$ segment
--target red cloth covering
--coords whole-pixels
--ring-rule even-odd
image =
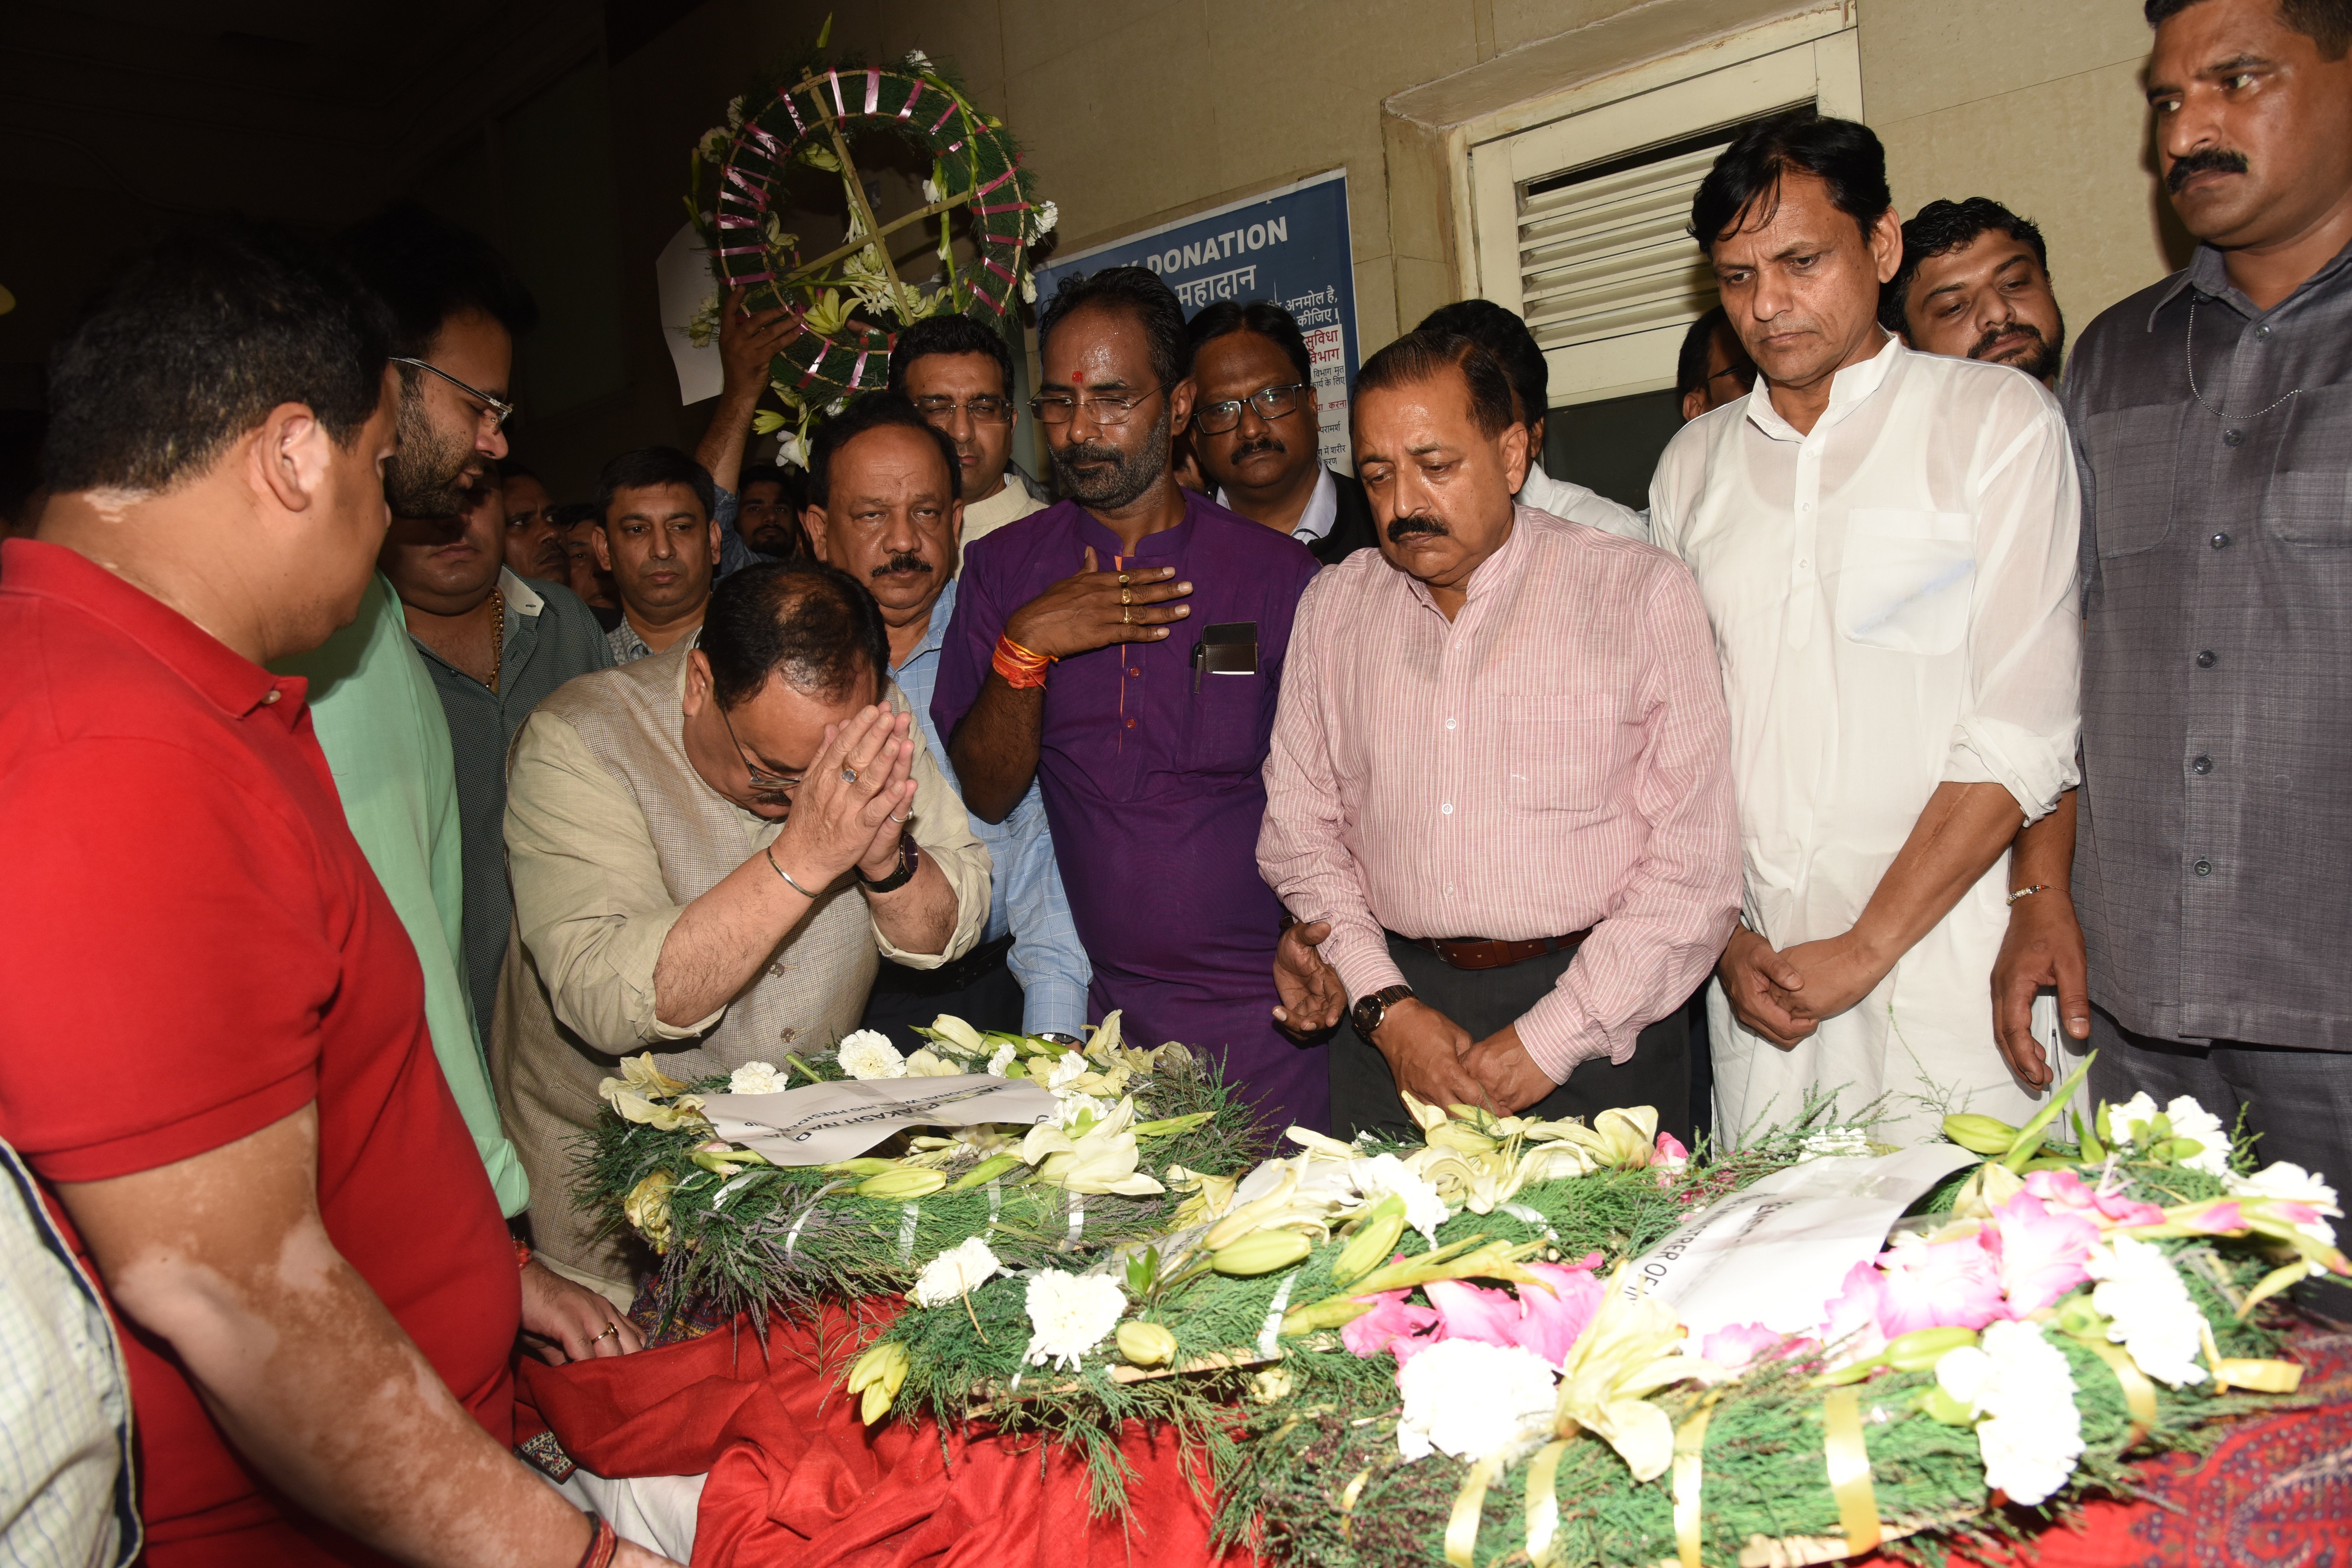
[[[747,1325],[637,1353],[554,1368],[521,1362],[516,1435],[527,1437],[544,1422],[576,1462],[604,1477],[709,1473],[699,1509],[692,1568],[1004,1568],[1030,1564],[1057,1568],[1192,1568],[1214,1562],[1251,1568],[1246,1552],[1213,1559],[1209,1547],[1211,1511],[1192,1482],[1206,1476],[1196,1456],[1190,1468],[1174,1436],[1131,1423],[1122,1450],[1136,1471],[1127,1524],[1091,1516],[1086,1467],[1069,1452],[1028,1439],[941,1435],[935,1423],[862,1425],[839,1374],[886,1319],[855,1320],[829,1307],[814,1325],[775,1320],[765,1353]]]
[[[518,1436],[549,1426],[573,1458],[602,1476],[709,1473],[692,1568],[1001,1568],[1072,1564],[1207,1565],[1209,1512],[1186,1476],[1173,1438],[1132,1426],[1124,1451],[1136,1470],[1130,1536],[1088,1513],[1084,1467],[1056,1449],[1041,1465],[1036,1445],[950,1436],[944,1458],[936,1426],[886,1424],[869,1434],[828,1368],[842,1368],[883,1320],[856,1323],[830,1308],[815,1329],[775,1323],[766,1362],[748,1329],[558,1369],[523,1362]],[[2305,1339],[2292,1353],[2308,1366],[2305,1391],[2322,1400],[2316,1406],[2240,1424],[2204,1461],[2176,1455],[2146,1466],[2151,1501],[2089,1503],[2075,1527],[2048,1529],[2029,1550],[1984,1555],[1986,1568],[2237,1568],[2274,1563],[2305,1568],[2352,1565],[2352,1335]],[[1910,1568],[1898,1560],[1874,1553],[1855,1568]],[[1254,1568],[1254,1559],[1235,1552],[1223,1568]]]

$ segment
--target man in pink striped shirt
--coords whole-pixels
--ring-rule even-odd
[[[1381,531],[1381,545],[1325,570],[1300,599],[1265,773],[1268,805],[1258,845],[1259,868],[1296,919],[1277,953],[1278,1018],[1301,1033],[1340,1026],[1328,1053],[1333,1121],[1340,1135],[1403,1123],[1400,1088],[1426,1100],[1560,1116],[1648,1103],[1687,1142],[1688,1055],[1682,1004],[1711,970],[1738,916],[1741,866],[1729,773],[1729,731],[1712,634],[1690,573],[1661,551],[1512,503],[1526,469],[1528,440],[1499,364],[1488,352],[1451,333],[1414,332],[1379,353],[1361,370],[1351,411],[1355,461]]]

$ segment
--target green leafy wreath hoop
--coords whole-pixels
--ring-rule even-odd
[[[690,208],[708,245],[721,293],[749,287],[755,306],[783,305],[798,313],[803,328],[771,367],[774,390],[803,413],[837,396],[883,385],[896,331],[852,313],[908,324],[950,310],[1002,319],[1019,297],[1034,299],[1027,261],[1030,246],[1055,226],[1054,204],[1038,200],[1016,144],[1001,121],[984,115],[917,51],[901,68],[832,65],[809,70],[790,85],[734,100],[726,124],[707,134],[697,150]],[[923,189],[928,205],[884,223],[874,213],[851,152],[850,135],[876,129],[896,134],[929,153],[933,170]],[[785,232],[774,206],[783,178],[796,164],[825,170],[841,177],[848,207],[847,239],[814,260],[802,261],[797,236]],[[929,285],[902,279],[888,253],[888,236],[932,218],[939,222],[941,279]],[[956,208],[968,210],[976,259],[959,269],[950,224]],[[713,331],[716,317],[707,310],[697,336]],[[702,184],[706,168],[716,176],[707,196]]]

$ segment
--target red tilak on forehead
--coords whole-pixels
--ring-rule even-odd
[[[1083,388],[1084,377],[1082,372],[1074,372],[1072,377],[1073,385],[1079,388]]]

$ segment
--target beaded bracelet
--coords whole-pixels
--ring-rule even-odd
[[[992,668],[1014,689],[1041,688],[1046,684],[1047,672],[1055,657],[1037,654],[1004,636],[1000,636],[992,658]]]

